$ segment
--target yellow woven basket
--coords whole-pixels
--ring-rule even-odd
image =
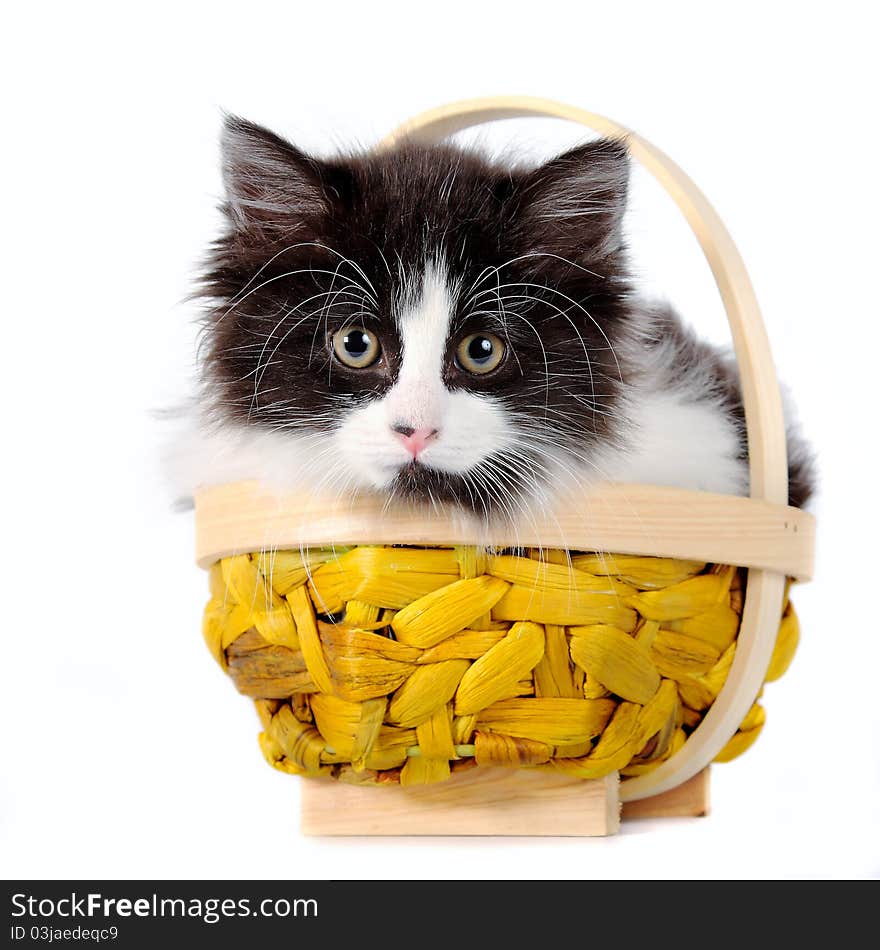
[[[253,482],[205,489],[196,496],[197,559],[210,570],[211,592],[203,629],[209,648],[241,693],[254,698],[263,726],[260,742],[267,761],[283,771],[365,784],[420,785],[444,781],[460,770],[484,766],[524,767],[592,780],[619,771],[624,801],[642,798],[676,787],[713,761],[727,761],[748,748],[763,727],[762,685],[785,672],[798,642],[798,623],[788,598],[789,581],[811,575],[814,527],[810,514],[787,506],[787,474],[781,402],[766,335],[743,263],[715,212],[686,175],[655,147],[605,118],[541,99],[472,100],[435,110],[405,124],[385,144],[405,135],[432,141],[479,122],[515,116],[548,115],[576,121],[609,135],[626,135],[630,150],[669,191],[693,227],[712,267],[729,317],[741,374],[750,453],[751,499],[646,486],[601,485],[584,494],[582,506],[558,512],[537,535],[482,529],[432,513],[386,512],[375,498],[341,504],[316,498],[277,497]]]
[[[680,749],[718,696],[734,659],[743,606],[743,571],[690,560],[631,556],[610,556],[553,550],[493,554],[475,547],[413,547],[361,545],[344,552],[329,549],[226,557],[212,567],[212,597],[205,614],[205,637],[212,651],[242,693],[255,698],[265,729],[260,741],[268,762],[289,773],[418,785],[447,779],[453,770],[479,765],[552,767],[574,776],[596,779],[616,770],[627,776],[645,774]],[[787,599],[766,680],[776,680],[786,669],[799,639],[796,617]],[[715,761],[727,761],[748,748],[764,724],[764,710],[756,702]]]

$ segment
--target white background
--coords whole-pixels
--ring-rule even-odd
[[[0,235],[4,273],[0,338],[3,427],[2,686],[0,693],[0,873],[7,877],[595,877],[880,876],[880,726],[876,548],[877,528],[878,185],[877,75],[867,3],[471,3],[173,4],[39,4],[8,11],[0,65],[4,92]],[[192,518],[172,512],[156,459],[163,429],[150,414],[185,394],[192,361],[194,309],[185,302],[199,257],[218,228],[217,133],[223,108],[262,122],[318,151],[372,141],[410,115],[449,100],[493,93],[544,95],[608,114],[654,141],[688,170],[725,219],[751,271],[782,376],[789,382],[822,463],[816,581],[796,591],[804,641],[788,675],[767,690],[768,727],[751,753],[713,772],[714,813],[709,819],[632,823],[608,840],[306,840],[298,834],[298,781],[268,769],[257,750],[255,715],[211,660],[199,633],[207,578],[192,565]],[[724,338],[723,313],[697,247],[666,201],[636,174],[631,225],[637,264],[648,288],[668,294],[707,336]],[[524,140],[547,151],[579,137],[580,130],[542,123],[496,126],[490,141]]]

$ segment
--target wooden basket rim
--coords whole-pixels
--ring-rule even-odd
[[[499,548],[511,546],[557,548],[691,559],[762,569],[803,580],[812,577],[815,530],[814,516],[797,508],[744,497],[646,485],[600,484],[583,493],[582,504],[552,511],[543,523],[488,530],[475,521],[458,515],[444,516],[430,510],[385,509],[381,499],[365,495],[342,501],[317,498],[309,494],[279,494],[253,481],[203,488],[195,495],[197,563],[205,568],[224,556],[258,551],[357,544],[473,544]]]

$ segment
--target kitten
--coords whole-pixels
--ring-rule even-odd
[[[729,356],[697,340],[669,308],[640,302],[630,282],[621,226],[626,204],[629,161],[624,143],[608,140],[589,142],[535,168],[510,167],[454,146],[404,143],[388,151],[318,160],[260,126],[230,116],[222,136],[226,231],[214,244],[200,293],[206,303],[199,397],[180,470],[187,487],[257,477],[269,485],[349,496],[370,491],[393,501],[449,506],[485,517],[517,518],[537,511],[598,480],[646,483],[739,494],[749,491],[744,422],[735,365]],[[790,502],[803,506],[814,485],[810,455],[800,438],[789,432]]]

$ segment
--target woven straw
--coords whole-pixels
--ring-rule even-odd
[[[446,780],[454,770],[483,765],[550,768],[590,780],[617,770],[630,777],[653,769],[680,748],[705,715],[723,686],[735,654],[746,572],[737,568],[664,558],[584,554],[554,550],[499,554],[472,547],[403,547],[363,545],[349,549],[288,551],[223,558],[211,569],[211,599],[205,611],[204,634],[211,651],[242,693],[254,699],[262,722],[261,747],[269,763],[285,772],[365,783],[422,784]],[[784,674],[798,643],[798,620],[787,597],[767,682]],[[727,761],[747,750],[764,726],[764,709],[756,703],[716,760]]]

